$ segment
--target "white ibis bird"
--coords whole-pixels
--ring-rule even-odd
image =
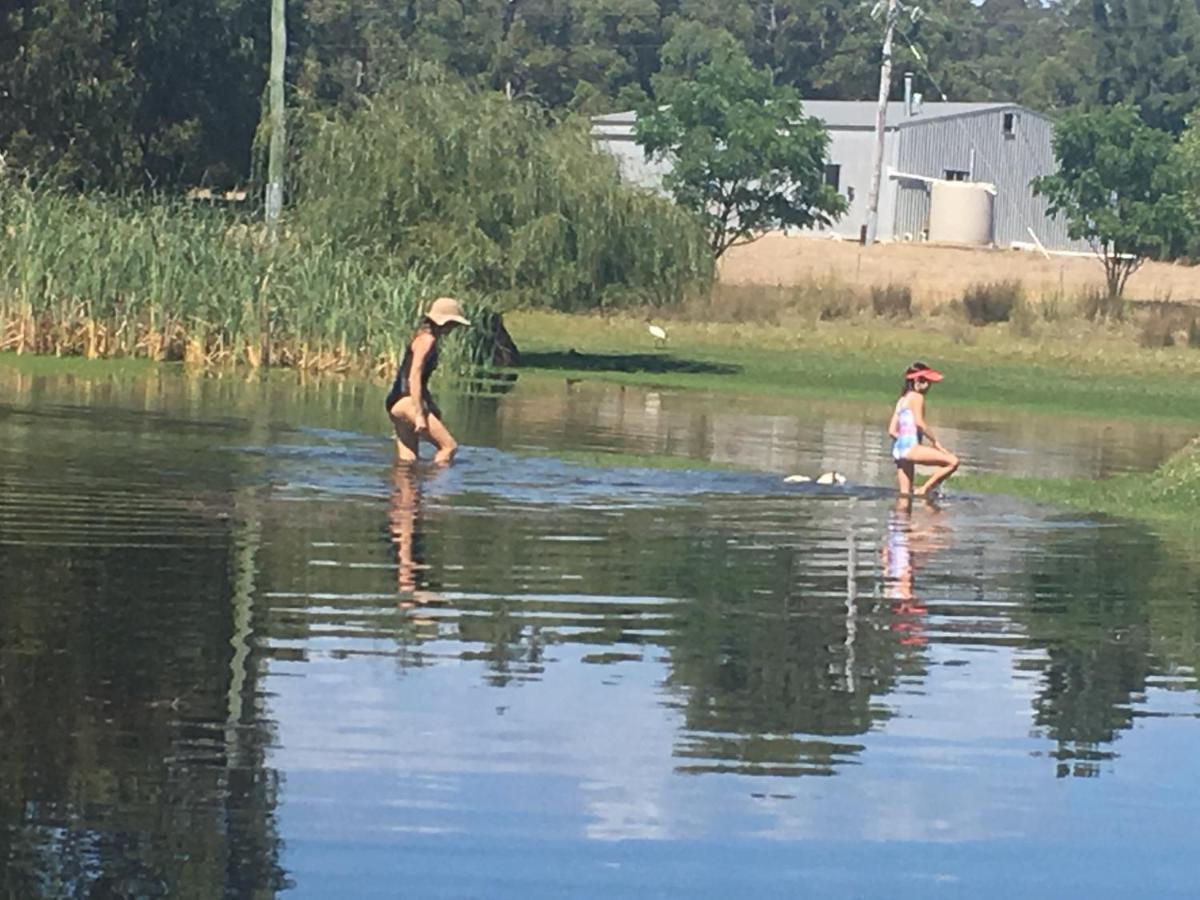
[[[663,346],[667,340],[667,333],[665,329],[656,324],[650,323],[647,330],[656,342],[656,346]]]

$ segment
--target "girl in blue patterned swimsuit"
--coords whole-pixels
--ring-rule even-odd
[[[915,362],[905,372],[903,389],[887,429],[894,442],[892,452],[897,469],[898,488],[901,494],[923,496],[929,494],[958,469],[960,459],[941,445],[924,420],[924,404],[925,394],[932,384],[943,379],[943,375],[921,362]],[[915,465],[936,467],[934,472],[925,483],[914,491]],[[921,442],[927,438],[931,446],[926,446]]]

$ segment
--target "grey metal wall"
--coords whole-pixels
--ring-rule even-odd
[[[857,239],[863,226],[867,223],[869,196],[873,167],[875,140],[873,128],[829,128],[828,161],[840,167],[839,193],[847,200],[847,212],[829,226],[804,230],[809,233],[838,235],[846,238]],[[885,182],[881,187],[879,238],[891,239],[890,224],[893,220],[890,202],[889,185]],[[888,130],[885,134],[884,170],[895,164],[896,130]]]
[[[1087,243],[1070,241],[1063,218],[1047,218],[1045,201],[1031,193],[1030,180],[1055,170],[1052,143],[1053,127],[1051,121],[1018,106],[926,121],[910,120],[901,126],[897,169],[903,172],[942,179],[947,169],[971,172],[971,180],[989,182],[996,186],[994,233],[997,246],[1006,247],[1013,241],[1030,242],[1030,227],[1048,249],[1087,250]],[[919,237],[927,226],[929,210],[928,190],[917,182],[899,181],[894,234],[901,238],[907,234]],[[1011,136],[1004,134],[1004,112],[1015,114],[1015,130]]]

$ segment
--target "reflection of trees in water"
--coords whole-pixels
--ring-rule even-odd
[[[1045,659],[1027,663],[1027,668],[1042,672],[1041,684],[1035,703],[1035,722],[1055,745],[1058,775],[1098,776],[1100,762],[1116,757],[1111,745],[1133,724],[1135,706],[1144,698],[1148,679],[1164,665],[1156,659],[1155,608],[1176,608],[1191,579],[1184,565],[1164,554],[1157,540],[1131,527],[1115,528],[1098,527],[1052,534],[1046,547],[1028,561],[1029,601],[1019,614],[1028,630],[1030,643],[1044,649]],[[1195,603],[1186,605],[1186,622],[1162,620],[1166,628],[1195,627]]]
[[[264,753],[271,736],[251,714],[230,722],[231,693],[250,705],[257,689],[248,659],[243,679],[231,671],[231,593],[237,580],[223,523],[181,522],[182,530],[205,530],[205,544],[184,549],[0,547],[4,586],[0,602],[0,829],[0,897],[73,896],[203,897],[242,896],[283,887],[273,815],[276,798],[275,774],[265,768]]]
[[[427,665],[447,656],[483,663],[487,682],[499,686],[544,677],[550,659],[575,657],[547,652],[556,644],[596,648],[585,659],[608,664],[644,659],[645,645],[669,648],[668,687],[685,715],[686,732],[677,750],[686,768],[825,772],[860,751],[853,739],[889,714],[876,700],[892,691],[900,677],[924,673],[925,648],[908,641],[914,616],[887,597],[871,577],[878,563],[873,546],[859,538],[850,580],[850,538],[791,506],[767,515],[735,498],[664,509],[626,509],[601,513],[567,507],[516,508],[466,494],[431,499],[432,488],[420,478],[394,481],[383,542],[379,512],[330,503],[326,521],[318,503],[270,542],[270,577],[286,593],[301,585],[321,598],[274,599],[271,637],[296,642],[318,630],[323,639],[345,637],[344,653],[353,654],[356,640],[390,636],[399,646],[395,661],[402,667]],[[378,568],[363,567],[359,538],[372,534],[393,575],[387,593]],[[311,543],[332,538],[340,545],[319,550],[330,566],[304,568]],[[425,591],[424,603],[401,609],[414,592]],[[284,603],[320,609],[286,612]]]
[[[711,577],[697,580],[701,591],[673,639],[671,685],[684,698],[681,704],[687,731],[676,751],[691,762],[680,767],[686,771],[738,771],[749,774],[830,774],[835,766],[849,761],[863,749],[857,742],[822,739],[861,735],[889,714],[874,701],[892,691],[900,677],[924,672],[923,650],[906,642],[895,626],[901,617],[877,590],[860,597],[858,559],[870,560],[868,553],[848,539],[845,545],[834,544],[776,554],[772,564],[747,571],[716,557]],[[854,566],[850,579],[845,566]]]

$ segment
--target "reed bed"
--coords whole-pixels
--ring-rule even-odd
[[[260,227],[219,210],[169,202],[153,203],[42,192],[10,185],[0,186],[0,350],[90,357],[142,357],[207,365],[289,366],[313,371],[384,370],[392,367],[423,307],[439,286],[419,268],[369,247],[354,249],[338,248],[327,238],[312,240],[299,233],[285,235],[275,247],[266,247]],[[493,314],[481,304],[466,303],[485,325],[450,341],[444,356],[449,369],[462,371],[491,358]]]

